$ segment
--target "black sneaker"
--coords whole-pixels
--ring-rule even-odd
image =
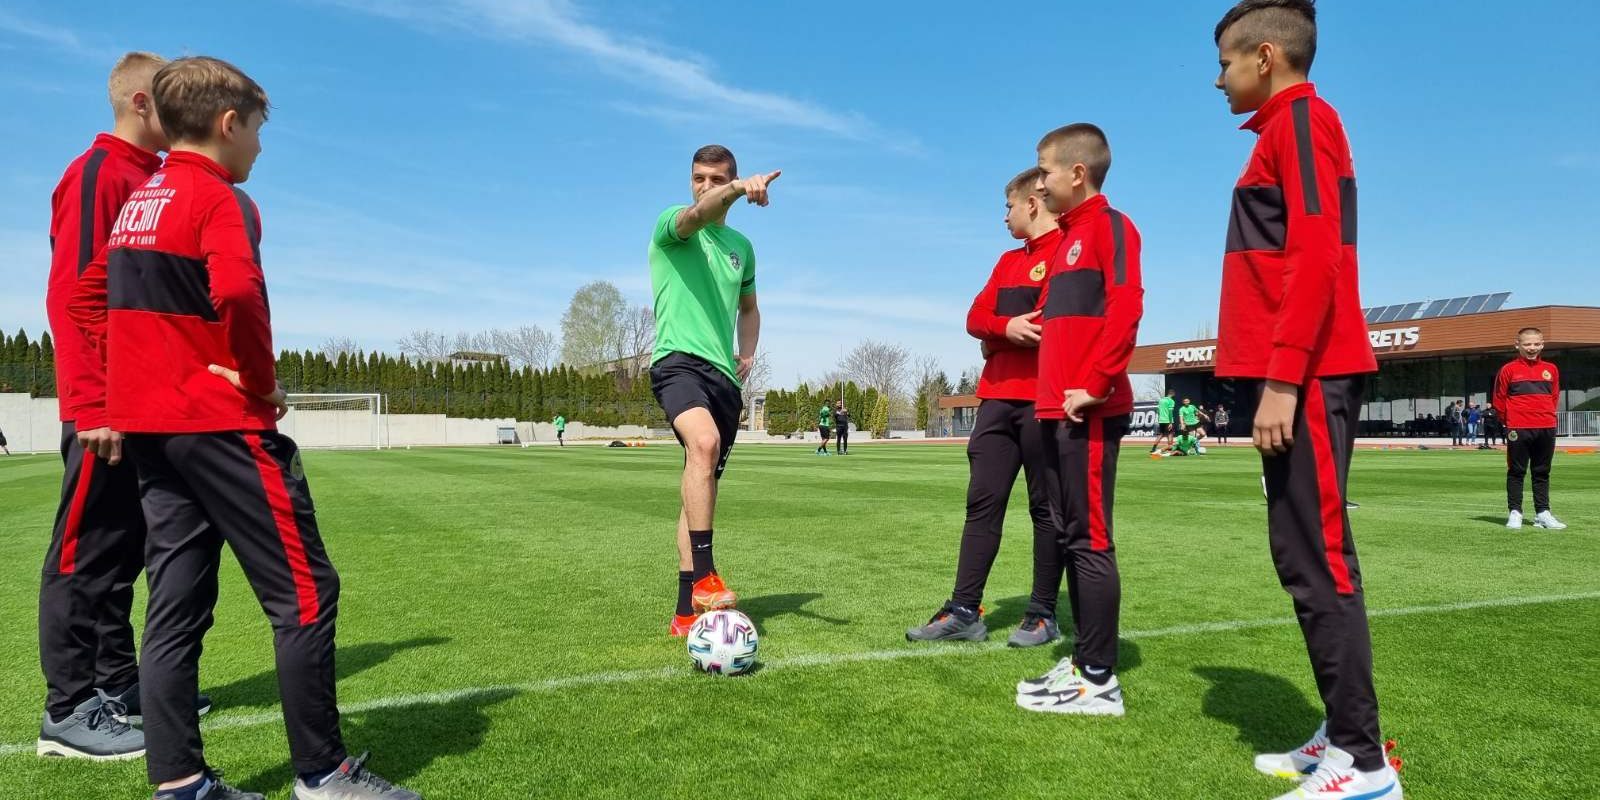
[[[978,609],[948,603],[931,618],[927,624],[906,630],[907,641],[937,641],[950,640],[983,641],[987,639],[987,629]]]
[[[112,698],[118,702],[123,711],[115,717],[119,721],[129,724],[142,725],[142,714],[139,684],[136,682],[122,693]],[[202,694],[196,694],[196,710],[198,716],[204,716],[212,710],[212,701],[209,696]]]
[[[291,800],[423,800],[421,795],[407,789],[394,786],[386,780],[367,770],[364,765],[369,755],[364,753],[359,758],[346,758],[335,771],[317,787],[308,786],[303,780],[296,779]]]

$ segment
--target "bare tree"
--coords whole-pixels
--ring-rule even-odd
[[[358,342],[351,337],[330,337],[324,341],[318,350],[331,361],[336,361],[340,355],[354,356],[364,354]]]
[[[849,352],[840,363],[839,369],[861,386],[876,389],[880,394],[890,398],[901,397],[906,383],[911,355],[903,346],[866,339]]]
[[[763,397],[770,386],[772,370],[768,353],[764,350],[758,350],[752,364],[751,369],[743,383],[742,393],[744,404],[747,409],[753,407],[752,402],[754,398]]]
[[[956,392],[962,394],[972,394],[976,392],[981,378],[982,368],[977,366],[973,366],[968,368],[962,372],[956,388]]]
[[[397,341],[397,348],[401,353],[423,362],[435,362],[445,360],[451,351],[450,340],[445,334],[426,329],[417,329]]]
[[[561,321],[562,333],[561,360],[570,366],[581,367],[603,363],[618,357],[616,343],[626,318],[628,309],[625,299],[618,288],[607,281],[595,281],[580,287],[575,293]]]
[[[1139,400],[1158,400],[1165,394],[1165,378],[1160,375],[1146,375],[1141,377],[1135,390],[1135,398]]]
[[[1214,326],[1210,321],[1200,323],[1197,327],[1195,338],[1199,340],[1214,338],[1215,334]]]
[[[636,372],[643,360],[654,348],[656,333],[656,320],[652,309],[645,306],[638,306],[631,309],[623,316],[614,345],[615,359],[628,366],[630,374]]]
[[[557,344],[553,335],[536,325],[526,325],[513,329],[494,329],[489,332],[493,351],[508,356],[514,367],[530,367],[543,370],[549,367],[557,352]]]

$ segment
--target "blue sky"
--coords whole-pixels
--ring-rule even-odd
[[[938,357],[952,376],[978,361],[963,315],[999,252],[1014,245],[1001,224],[1003,183],[1031,162],[1037,136],[1059,124],[1087,119],[1107,129],[1116,155],[1106,192],[1142,229],[1147,295],[1142,343],[1190,338],[1214,321],[1229,190],[1252,144],[1215,89],[1211,28],[1228,3],[1038,4],[1035,14],[955,3],[718,3],[346,0],[228,4],[228,15],[178,3],[3,2],[0,6],[0,89],[7,97],[0,163],[0,328],[43,330],[49,196],[63,166],[110,124],[103,77],[124,49],[227,57],[265,85],[275,106],[249,190],[264,213],[265,258],[279,347],[313,347],[331,335],[383,350],[414,327],[449,331],[534,323],[554,330],[574,288],[592,279],[612,280],[636,303],[649,302],[646,237],[659,210],[688,196],[688,154],[711,140],[731,146],[745,172],[783,168],[770,208],[737,207],[729,221],[755,242],[767,348],[778,384],[822,375],[852,343],[871,336]],[[1315,81],[1345,117],[1361,187],[1362,300],[1373,305],[1509,289],[1513,305],[1600,302],[1600,48],[1600,3],[1401,3],[1349,0],[1324,4]]]

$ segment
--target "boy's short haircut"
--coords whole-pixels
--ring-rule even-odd
[[[1530,327],[1525,327],[1518,331],[1518,338],[1531,333],[1543,336],[1542,330],[1536,327]]]
[[[692,164],[701,164],[712,165],[725,163],[729,165],[731,174],[737,177],[738,173],[737,163],[733,153],[727,147],[717,144],[709,144],[698,149],[692,159]]]
[[[218,116],[229,110],[236,111],[242,122],[258,111],[265,120],[270,107],[267,95],[260,85],[232,64],[212,57],[197,56],[177,59],[161,68],[154,77],[152,91],[164,131],[172,142],[186,141],[197,142],[209,139]]]
[[[1044,136],[1037,147],[1041,152],[1048,147],[1056,149],[1057,163],[1064,165],[1082,163],[1087,167],[1089,180],[1097,191],[1103,186],[1111,164],[1111,152],[1107,137],[1099,127],[1089,123],[1073,123],[1054,130]]]
[[[1006,186],[1006,196],[1024,198],[1037,192],[1039,178],[1043,173],[1036,165],[1023,171],[1010,180]]]
[[[121,56],[111,70],[108,80],[108,94],[115,116],[119,118],[131,108],[127,104],[129,96],[135,92],[148,89],[156,72],[169,62],[161,56],[150,52],[140,51],[132,51]]]
[[[1316,53],[1317,38],[1315,0],[1242,0],[1224,15],[1215,28],[1214,39],[1219,47],[1234,52],[1254,50],[1264,43],[1270,42],[1279,46],[1289,67],[1301,73],[1309,73]],[[1228,41],[1223,43],[1226,34]]]

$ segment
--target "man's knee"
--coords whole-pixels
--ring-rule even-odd
[[[721,447],[720,435],[714,431],[696,433],[686,438],[685,447],[688,452],[689,461],[697,466],[704,467],[713,467],[718,459]]]

